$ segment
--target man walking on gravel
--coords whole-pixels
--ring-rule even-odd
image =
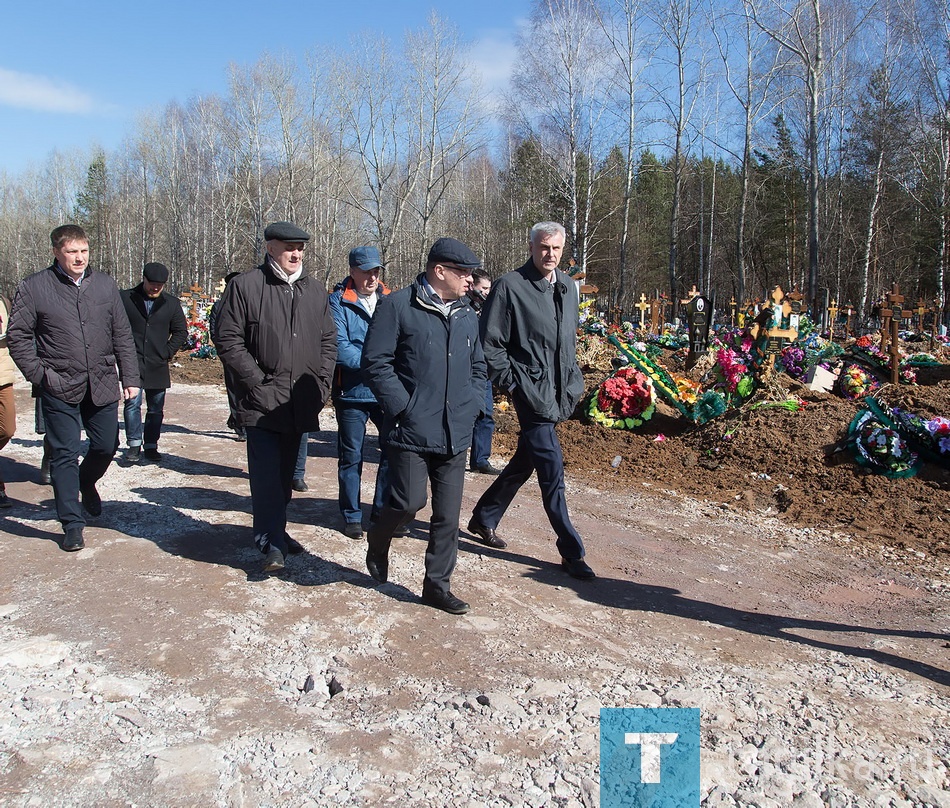
[[[266,254],[263,264],[234,278],[226,287],[216,325],[217,351],[237,390],[237,424],[245,429],[255,545],[265,556],[263,572],[283,570],[287,553],[303,552],[303,548],[286,533],[286,510],[291,498],[295,466],[303,434],[318,429],[319,414],[327,398],[336,357],[337,330],[329,310],[327,293],[322,283],[306,271],[302,261],[309,234],[290,222],[275,222],[264,230]]]
[[[569,418],[584,391],[583,378],[576,359],[576,332],[580,299],[574,281],[558,269],[565,242],[565,229],[558,223],[544,221],[531,228],[528,262],[496,280],[480,316],[480,328],[489,375],[497,388],[509,392],[521,427],[517,447],[509,463],[477,502],[467,529],[482,543],[495,548],[505,548],[506,543],[495,530],[519,490],[536,470],[544,508],[556,535],[563,570],[577,579],[594,579],[594,572],[584,560],[585,548],[569,517],[565,493],[563,456],[554,425]]]
[[[379,303],[390,291],[380,280],[380,273],[384,269],[377,248],[369,246],[352,248],[349,255],[349,276],[335,288],[330,297],[330,308],[337,326],[337,361],[332,393],[337,418],[338,500],[342,518],[344,535],[357,540],[363,539],[362,514],[360,494],[364,446],[367,422],[372,421],[379,433],[380,457],[371,512],[371,521],[375,521],[383,507],[387,488],[388,469],[382,409],[364,380],[360,366],[366,334]]]
[[[422,591],[423,603],[453,614],[465,614],[470,606],[450,592],[450,579],[457,561],[459,517],[465,473],[465,462],[475,419],[484,405],[486,374],[475,312],[463,301],[473,270],[482,264],[469,247],[453,238],[441,238],[431,246],[425,270],[411,285],[380,300],[365,341],[362,363],[366,382],[383,409],[387,423],[390,493],[386,506],[368,532],[367,569],[378,582],[387,582],[390,543],[395,533],[406,525],[426,503],[427,480],[432,490],[432,509]]]
[[[130,400],[138,396],[140,380],[134,341],[119,291],[111,276],[90,269],[87,234],[77,225],[64,225],[52,230],[53,265],[24,279],[16,290],[7,337],[10,354],[26,379],[39,389],[51,453],[50,472],[58,518],[64,528],[63,550],[74,551],[84,548],[83,529],[86,523],[82,510],[95,518],[103,509],[95,483],[104,475],[118,448],[118,399]],[[77,463],[84,428],[90,444],[81,464]]]
[[[123,414],[128,451],[125,458],[130,462],[137,462],[143,449],[145,458],[158,463],[162,458],[158,446],[163,421],[166,390],[171,386],[169,363],[187,339],[187,324],[179,301],[163,291],[169,276],[168,268],[161,263],[153,262],[144,265],[142,282],[136,287],[120,292],[131,327],[138,358],[141,381],[141,388],[136,396],[125,401]],[[143,425],[142,412],[143,396],[148,410]]]

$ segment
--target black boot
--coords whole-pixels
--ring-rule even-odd
[[[51,449],[48,439],[44,435],[43,442],[44,450],[40,468],[40,483],[44,485],[50,485],[51,483],[50,467]]]

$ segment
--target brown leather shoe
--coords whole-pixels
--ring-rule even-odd
[[[467,531],[480,543],[495,549],[503,549],[507,547],[507,543],[496,534],[493,528],[488,528],[473,518],[468,522]]]

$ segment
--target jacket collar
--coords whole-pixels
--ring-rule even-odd
[[[355,285],[351,277],[347,277],[341,284],[342,292],[341,298],[350,303],[359,304],[359,296],[355,289]],[[376,293],[379,298],[389,294],[391,290],[380,280]]]

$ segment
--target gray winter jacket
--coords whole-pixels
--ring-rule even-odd
[[[574,281],[558,269],[553,284],[546,280],[530,260],[523,266],[504,275],[494,283],[479,319],[484,352],[490,378],[499,389],[519,394],[539,419],[557,422],[565,420],[571,416],[584,390],[584,382],[576,357],[576,333],[579,316],[579,297]]]
[[[88,387],[94,405],[103,407],[120,399],[120,378],[122,387],[140,387],[140,380],[137,356],[129,321],[116,284],[109,275],[88,269],[79,287],[53,266],[25,278],[19,285],[14,299],[8,331],[9,352],[28,381],[67,403],[76,404],[82,400]]]

